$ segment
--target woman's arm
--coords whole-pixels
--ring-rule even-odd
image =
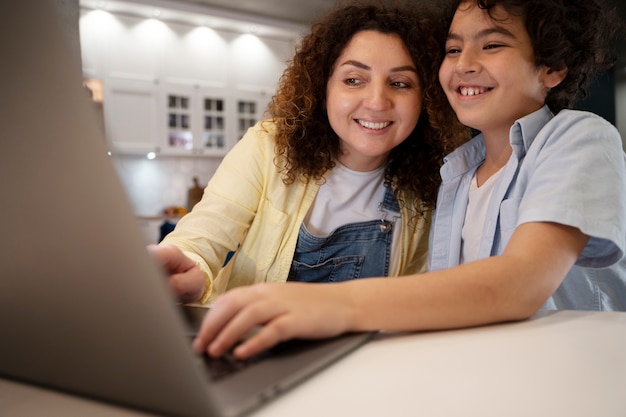
[[[228,253],[235,251],[245,235],[256,214],[263,188],[266,166],[272,162],[273,137],[268,136],[265,132],[259,133],[259,126],[248,131],[232,150],[226,155],[204,191],[203,197],[190,213],[181,218],[173,232],[167,235],[160,245],[176,246],[187,259],[199,267],[188,272],[194,273],[191,279],[195,279],[199,271],[204,280],[203,290],[195,300],[206,301],[211,293],[215,278],[222,268]],[[188,285],[196,285],[188,281],[189,273],[175,277],[170,275],[170,286],[172,281],[180,281],[179,285],[174,286],[175,290],[185,290]],[[174,254],[171,250],[161,251],[161,258],[175,255],[172,261],[180,262],[178,254]],[[171,272],[167,264],[163,264],[168,272]],[[175,292],[180,295],[180,291]]]

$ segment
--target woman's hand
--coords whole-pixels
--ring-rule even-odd
[[[163,267],[168,275],[168,283],[170,288],[178,299],[183,303],[193,302],[197,300],[202,296],[205,286],[205,278],[203,273],[193,261],[183,254],[181,250],[172,245],[162,244],[164,245],[149,245],[148,250]]]
[[[244,359],[254,355],[282,341],[294,338],[321,338],[335,336],[351,329],[352,311],[347,293],[341,284],[273,283],[236,288],[219,297],[212,305],[193,344],[194,350],[200,354],[205,352],[214,357],[221,356],[253,330],[260,328],[235,348],[233,353],[237,358]]]

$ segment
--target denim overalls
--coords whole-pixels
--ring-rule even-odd
[[[290,271],[287,281],[316,282],[338,282],[367,277],[384,276],[388,275],[391,251],[393,222],[385,220],[390,211],[395,216],[399,215],[400,208],[393,196],[393,191],[387,187],[384,198],[380,205],[382,219],[364,222],[346,224],[338,228],[327,237],[317,237],[308,232],[304,224],[301,225],[295,252]]]

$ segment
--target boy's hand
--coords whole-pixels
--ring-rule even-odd
[[[282,341],[294,338],[321,338],[334,336],[350,330],[351,310],[344,298],[339,284],[276,283],[236,288],[219,297],[212,305],[193,344],[194,350],[200,354],[205,352],[212,356],[217,357],[225,353],[247,334],[256,327],[261,326],[259,330],[236,347],[232,353],[239,359],[244,359],[259,353]]]

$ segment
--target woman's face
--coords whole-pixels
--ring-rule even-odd
[[[342,154],[338,161],[349,168],[358,171],[371,171],[381,166],[392,149],[404,141],[414,129],[418,121],[422,105],[422,92],[416,68],[402,40],[395,34],[384,34],[376,31],[368,30],[356,33],[339,56],[327,84],[327,114],[331,126],[341,140]]]

